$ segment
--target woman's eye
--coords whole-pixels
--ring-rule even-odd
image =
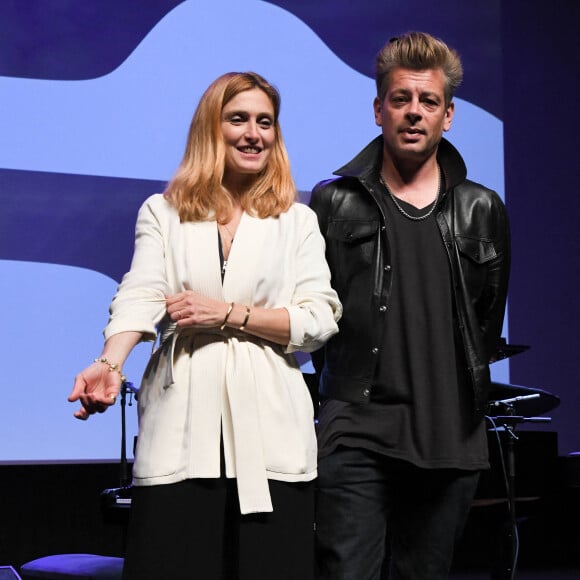
[[[271,119],[267,118],[262,118],[258,120],[258,124],[263,128],[266,129],[272,127],[273,123]]]
[[[229,122],[236,125],[239,124],[243,123],[244,120],[243,120],[241,116],[237,115],[234,115],[230,117]]]

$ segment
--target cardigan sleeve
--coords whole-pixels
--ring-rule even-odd
[[[167,203],[161,194],[156,194],[147,199],[140,208],[137,219],[135,231],[135,247],[130,270],[125,275],[110,306],[110,319],[103,333],[106,339],[115,334],[127,331],[143,332],[143,340],[154,340],[156,335],[156,326],[166,313],[165,296],[169,291],[165,266],[164,220],[168,219],[169,213],[165,207]]]
[[[342,313],[342,306],[335,291],[331,285],[330,271],[325,258],[325,242],[320,232],[316,216],[310,208],[301,204],[296,204],[302,216],[297,245],[295,289],[291,304],[287,308],[290,319],[290,340],[285,352],[303,351],[310,352],[318,349],[339,330],[337,323]]]

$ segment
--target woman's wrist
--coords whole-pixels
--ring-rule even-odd
[[[245,305],[232,302],[229,306],[224,320],[220,329],[223,330],[226,326],[230,328],[234,328],[240,331],[244,331],[245,330],[251,315],[251,308]]]
[[[231,302],[228,306],[225,316],[221,325],[220,326],[220,330],[224,330],[225,328],[228,324],[230,316],[234,308],[235,304],[234,302]]]
[[[246,310],[243,322],[242,323],[239,327],[240,332],[241,331],[244,331],[248,322],[251,312],[250,308],[247,306],[245,306]]]
[[[101,356],[94,359],[94,363],[98,363],[105,364],[108,368],[109,372],[117,372],[120,376],[122,382],[126,382],[126,377],[123,373],[120,364],[112,362],[105,356]]]

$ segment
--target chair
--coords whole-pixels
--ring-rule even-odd
[[[0,580],[22,580],[21,578],[12,566],[0,566]]]
[[[79,553],[81,554],[63,554],[46,556],[27,562],[20,567],[20,573],[23,580],[122,580],[123,558]]]

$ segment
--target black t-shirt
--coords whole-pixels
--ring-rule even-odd
[[[473,428],[470,386],[454,319],[451,275],[444,245],[433,213],[423,220],[412,220],[399,211],[385,189],[382,201],[391,253],[392,292],[385,322],[385,340],[382,348],[369,404],[356,404],[333,400],[324,400],[318,413],[319,456],[325,456],[339,445],[364,448],[428,468],[482,469],[489,466],[484,422]],[[399,204],[411,217],[425,215],[432,206],[420,210],[398,199]]]

